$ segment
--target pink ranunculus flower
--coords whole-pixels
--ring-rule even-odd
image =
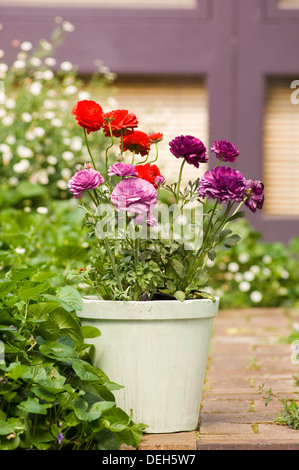
[[[73,194],[74,198],[78,199],[83,196],[85,190],[89,190],[94,189],[104,182],[104,178],[99,172],[92,168],[84,169],[77,172],[75,174],[71,179],[68,184],[71,193]]]
[[[158,200],[158,195],[157,191],[153,185],[147,181],[140,178],[125,178],[117,184],[114,188],[111,195],[111,201],[117,211],[125,211],[129,213],[142,214],[142,213],[151,214],[152,211]]]
[[[115,175],[123,177],[128,176],[138,176],[138,174],[135,166],[130,164],[121,162],[117,162],[109,167],[108,171],[108,175],[111,176]]]

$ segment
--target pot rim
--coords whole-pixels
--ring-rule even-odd
[[[209,299],[189,299],[182,302],[178,300],[135,301],[124,301],[104,300],[92,297],[83,297],[83,309],[77,312],[77,317],[86,319],[97,320],[165,320],[186,319],[207,318],[216,316],[218,312],[220,298],[215,295],[216,303]]]

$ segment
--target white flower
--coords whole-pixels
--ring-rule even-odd
[[[69,168],[63,168],[61,172],[61,174],[63,178],[64,179],[68,180],[70,179],[72,174]]]
[[[53,49],[53,45],[48,41],[46,39],[42,39],[41,41],[40,39],[40,46],[46,51],[51,51]]]
[[[54,101],[49,99],[46,99],[43,104],[43,106],[47,109],[54,109],[55,107],[56,106]]]
[[[24,208],[24,212],[28,213],[31,212],[31,207],[27,207],[29,206],[25,207]]]
[[[243,278],[247,281],[251,281],[255,278],[255,274],[251,271],[246,271],[243,276],[245,277]]]
[[[51,166],[48,166],[46,169],[47,173],[50,175],[52,175],[56,173],[56,171],[55,167]]]
[[[47,70],[45,71],[44,71],[42,76],[44,80],[49,80],[53,79],[54,75],[54,74],[51,70]]]
[[[269,268],[265,267],[262,269],[262,271],[263,275],[267,277],[270,277],[271,275],[271,270]]]
[[[32,150],[27,147],[23,146],[24,145],[19,145],[17,148],[17,154],[22,158],[30,158],[34,155],[33,154]]]
[[[237,272],[234,276],[235,281],[238,282],[242,282],[243,280],[243,275],[239,272]]]
[[[16,105],[16,103],[14,99],[12,98],[10,98],[6,100],[5,105],[7,109],[14,109]]]
[[[29,123],[27,122],[31,122],[32,118],[31,114],[27,112],[23,112],[21,116],[21,118],[23,121]]]
[[[258,274],[260,271],[260,267],[257,265],[253,265],[248,269],[251,269],[249,270],[255,274]]]
[[[48,208],[46,207],[40,206],[42,207],[39,207],[35,210],[40,214],[47,214],[48,212]]]
[[[32,57],[30,60],[30,64],[35,67],[39,67],[42,63],[40,58],[36,57]]]
[[[242,281],[239,285],[239,287],[240,291],[245,292],[249,290],[250,290],[251,285],[250,284],[250,283],[246,281]]]
[[[3,58],[5,54],[3,49],[0,49],[0,58]]]
[[[51,165],[56,165],[57,163],[57,158],[54,156],[51,155],[47,157],[47,162]]]
[[[11,148],[9,147],[10,146],[4,143],[3,143],[1,144],[0,145],[0,152],[5,153],[11,153]]]
[[[16,137],[13,135],[8,135],[6,139],[7,144],[12,145],[16,142]]]
[[[70,161],[74,158],[74,154],[73,153],[69,151],[66,151],[62,153],[62,158],[66,161]]]
[[[29,90],[29,91],[32,95],[37,96],[41,93],[42,86],[40,82],[34,82],[30,85]]]
[[[57,95],[57,94],[56,90],[52,89],[51,89],[47,91],[47,96],[51,98],[55,98]]]
[[[10,186],[17,186],[19,182],[19,179],[17,177],[13,176],[14,177],[10,177],[8,181]]]
[[[238,263],[232,262],[230,264],[229,262],[228,269],[231,272],[237,272],[239,270],[239,266]]]
[[[25,253],[25,249],[20,247],[19,247],[15,249],[15,252],[19,254],[24,254]]]
[[[55,117],[55,113],[52,111],[46,111],[44,114],[44,118],[47,119],[53,119]]]
[[[31,43],[28,41],[23,41],[25,42],[21,43],[20,48],[23,51],[30,51],[32,48],[32,43]]]
[[[68,72],[66,71],[71,71],[73,67],[72,63],[68,61],[63,61],[65,62],[62,62],[60,66],[61,70],[65,71]]]
[[[288,279],[289,277],[289,272],[287,270],[283,270],[281,273],[281,277],[284,279]]]
[[[250,258],[248,253],[244,252],[244,253],[239,254],[238,259],[240,263],[245,263],[249,261],[249,257]]]
[[[261,292],[257,291],[253,291],[250,295],[250,299],[254,302],[257,303],[261,301],[262,300],[262,296]]]
[[[6,113],[5,109],[0,109],[0,118],[4,118],[2,117],[6,116]],[[1,96],[1,90],[0,93],[0,104],[1,102],[1,98],[2,94]]]
[[[71,140],[70,146],[73,151],[80,151],[82,147],[82,141],[81,137],[77,136],[75,138],[74,136]]]
[[[262,259],[265,264],[270,264],[272,261],[272,257],[269,255],[264,255]]]
[[[14,165],[13,168],[13,170],[17,173],[25,173],[30,166],[30,164],[28,160],[24,159]]]
[[[45,130],[41,127],[37,127],[35,128],[34,128],[33,132],[36,137],[40,137],[44,136],[45,132]]]
[[[44,61],[47,66],[55,66],[56,63],[56,59],[52,57],[46,57]]]
[[[7,64],[3,63],[0,63],[0,79],[5,78],[6,76],[7,70],[8,72],[8,68]]]
[[[65,87],[64,94],[68,96],[76,93],[77,91],[77,87],[73,85],[69,85],[66,89]]]
[[[69,32],[73,32],[75,30],[75,26],[71,23],[69,21],[65,21],[62,23],[62,27],[64,31]]]
[[[21,59],[17,60],[13,63],[13,66],[14,68],[19,70],[25,68],[26,64],[24,60],[19,60]]]
[[[78,99],[81,100],[90,100],[90,93],[86,91],[79,91],[78,95]]]
[[[26,140],[31,141],[35,139],[35,136],[32,130],[28,130],[25,135],[26,139]]]
[[[62,125],[62,121],[60,119],[56,118],[52,119],[51,122],[52,126],[57,127],[61,127]]]
[[[4,117],[3,116],[2,123],[5,126],[11,126],[13,124],[14,120],[13,116],[12,115],[8,115]]]
[[[68,188],[68,183],[66,181],[62,180],[58,180],[57,183],[58,188],[64,190]]]

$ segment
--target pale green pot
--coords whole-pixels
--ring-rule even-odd
[[[90,340],[94,345],[93,363],[107,374],[110,380],[124,386],[124,388],[114,392],[117,405],[128,413],[133,409],[133,421],[148,424],[147,433],[168,433],[193,430],[197,429],[213,321],[218,312],[219,298],[215,302],[205,299],[189,300],[182,302],[175,300],[140,302],[105,301],[85,298],[83,310],[77,313],[83,325],[96,326],[102,333],[100,337]]]

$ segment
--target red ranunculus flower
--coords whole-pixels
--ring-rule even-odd
[[[143,156],[147,155],[150,149],[150,143],[149,138],[147,134],[141,131],[134,131],[134,132],[130,134],[123,137],[123,151],[129,150],[133,152],[141,154]]]
[[[98,131],[102,127],[103,123],[103,111],[101,106],[97,103],[91,100],[81,100],[73,107],[72,114],[76,116],[76,120],[81,127],[85,128],[88,134],[91,132]]]
[[[163,140],[163,133],[149,133],[149,139],[151,144],[153,143],[157,143]]]
[[[114,137],[120,137],[121,133],[121,130],[123,130],[123,136],[132,132],[133,128],[137,127],[138,123],[138,120],[135,114],[123,109],[118,109],[104,114],[104,119],[105,123],[103,129],[105,136],[110,137],[110,131],[108,121],[110,122],[112,133]]]
[[[143,165],[136,165],[136,169],[138,174],[138,177],[147,181],[153,184],[156,189],[158,188],[158,184],[155,182],[157,176],[161,177],[162,176],[159,169],[156,165],[152,165],[149,163],[147,163]]]

